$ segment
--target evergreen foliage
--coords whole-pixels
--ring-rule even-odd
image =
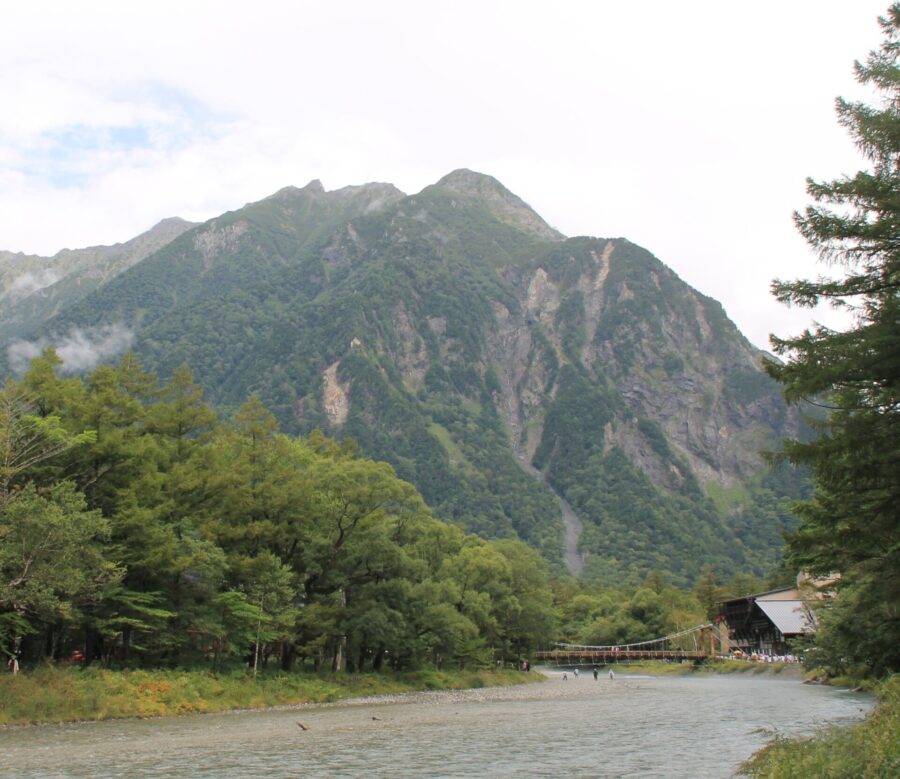
[[[866,63],[856,63],[857,80],[874,88],[882,100],[877,106],[837,100],[837,116],[869,163],[871,168],[830,182],[808,181],[808,192],[815,202],[795,218],[799,230],[824,261],[842,267],[841,278],[774,282],[774,294],[785,303],[811,307],[823,300],[852,312],[855,321],[845,332],[818,326],[794,338],[771,338],[776,351],[790,360],[769,366],[770,373],[782,383],[788,400],[826,405],[828,418],[814,423],[820,434],[814,440],[788,442],[786,456],[810,469],[816,486],[811,499],[796,506],[801,524],[790,540],[791,558],[797,566],[823,576],[840,575],[839,596],[823,615],[818,644],[820,661],[836,669],[848,664],[864,664],[879,672],[900,669],[900,387],[900,111],[900,4],[894,3],[880,22],[886,36],[880,49],[871,53]]]

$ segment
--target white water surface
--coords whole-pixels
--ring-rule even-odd
[[[618,675],[594,680],[589,670],[564,682],[560,671],[553,670],[544,684],[453,692],[423,693],[297,708],[146,720],[131,720],[54,725],[0,731],[0,778],[66,777],[92,779],[147,777],[173,779],[270,777],[315,779],[321,777],[656,777],[668,779],[731,777],[739,764],[774,735],[806,734],[825,724],[845,725],[862,719],[874,703],[869,696],[767,675],[656,677]]]

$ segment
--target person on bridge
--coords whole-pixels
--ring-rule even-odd
[[[613,680],[615,677],[614,672],[611,668],[608,675],[610,680]]]
[[[597,667],[593,667],[593,676],[595,681],[598,681],[599,671]]]
[[[576,679],[577,678],[579,674],[579,669],[577,668],[575,668],[573,672],[573,673]]]

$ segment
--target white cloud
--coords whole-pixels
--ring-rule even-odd
[[[773,276],[816,275],[814,260],[791,226],[790,212],[805,205],[804,177],[827,178],[860,167],[852,145],[833,119],[833,97],[859,94],[851,64],[881,42],[875,18],[886,9],[886,0],[798,0],[790,4],[765,0],[751,7],[718,2],[617,4],[576,2],[414,2],[295,4],[276,2],[158,2],[148,7],[87,0],[76,4],[36,0],[6,9],[0,36],[0,103],[0,248],[52,254],[61,249],[126,240],[168,215],[201,220],[317,177],[330,188],[380,179],[413,193],[458,166],[494,174],[564,233],[627,237],[653,251],[690,283],[718,299],[753,341],[762,346],[769,331],[796,331],[809,317],[774,303],[767,289]]]
[[[47,268],[37,272],[27,272],[15,278],[9,285],[9,293],[12,298],[22,298],[36,291],[47,287],[59,280],[59,276],[52,268]]]
[[[7,347],[8,360],[13,371],[18,374],[23,373],[33,359],[39,356],[46,348],[53,346],[62,362],[61,369],[62,373],[79,373],[93,369],[96,365],[125,353],[132,345],[134,338],[134,332],[125,325],[115,324],[93,328],[72,328],[67,334],[55,337],[47,337],[32,341],[16,340]]]

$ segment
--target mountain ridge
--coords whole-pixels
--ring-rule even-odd
[[[107,246],[100,245],[78,249],[63,249],[50,257],[0,251],[0,330],[7,340],[39,325],[62,309],[85,297],[110,279],[139,262],[195,225],[178,217],[170,217],[160,221],[147,231],[127,241]]]
[[[699,574],[698,562],[763,571],[776,560],[782,532],[792,521],[780,498],[796,489],[792,476],[768,471],[759,454],[800,424],[760,365],[762,355],[740,334],[718,303],[692,289],[653,255],[622,238],[563,237],[494,178],[461,168],[409,197],[388,183],[325,191],[319,182],[289,189],[193,227],[42,325],[45,331],[100,328],[123,323],[135,332],[133,347],[145,364],[165,376],[187,361],[214,402],[227,411],[255,392],[289,431],[303,433],[318,427],[335,436],[353,436],[368,455],[391,461],[400,476],[416,484],[437,513],[487,537],[521,536],[561,567],[566,545],[558,497],[568,502],[584,526],[579,545],[586,576],[630,580],[652,569],[668,569],[676,581],[689,582]]]

